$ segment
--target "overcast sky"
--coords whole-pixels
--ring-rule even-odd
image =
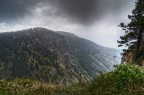
[[[121,22],[128,22],[127,15],[132,13],[131,12],[134,7],[134,4],[135,0],[0,0],[0,32],[12,31],[19,30],[27,28],[39,26],[47,28],[52,30],[70,32],[75,34],[79,36],[90,40],[96,42],[96,43],[104,46],[116,48],[117,46],[117,39],[118,41],[120,35],[123,35],[123,31],[119,28],[116,26]]]

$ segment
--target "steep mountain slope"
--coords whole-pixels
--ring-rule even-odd
[[[83,76],[85,80],[86,79],[95,75],[101,72],[112,70],[113,66],[111,65],[116,64],[116,60],[114,58],[119,52],[119,50],[107,48],[98,45],[92,42],[85,39],[81,38],[78,37],[73,34],[62,32],[53,32],[53,31],[42,28],[33,28],[35,29],[30,29],[21,31],[5,33],[1,33],[0,36],[0,78],[2,79],[6,78],[19,77],[29,77],[43,81],[51,83],[52,82],[59,83],[63,83],[67,81],[79,80],[80,74],[84,75]]]

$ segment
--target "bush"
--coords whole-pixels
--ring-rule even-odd
[[[115,79],[118,81],[123,82],[127,81],[128,82],[135,82],[136,80],[136,82],[144,78],[144,70],[140,67],[136,65],[129,65],[124,64],[120,65],[115,65],[114,67],[116,68],[114,72]]]
[[[123,64],[119,65],[115,65],[115,71],[103,74],[102,74],[90,81],[84,84],[74,84],[70,86],[51,85],[49,84],[43,83],[29,79],[23,79],[25,78],[10,80],[11,81],[5,80],[1,80],[0,83],[0,95],[144,95],[144,70],[143,68],[136,65],[130,65]]]
[[[112,72],[100,75],[99,77],[94,79],[91,83],[88,89],[90,90],[88,91],[94,92],[90,95],[96,95],[93,93],[97,93],[97,95],[101,94],[104,95],[144,95],[144,70],[143,68],[136,65],[130,65],[123,64],[119,65],[115,65],[115,70]]]

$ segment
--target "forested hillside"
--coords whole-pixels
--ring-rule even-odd
[[[115,56],[117,56],[119,52],[119,50],[107,48],[98,45],[90,41],[78,37],[73,34],[61,32],[56,32],[42,28],[33,28],[35,29],[30,29],[21,31],[4,33],[0,33],[0,79],[5,79],[19,77],[19,78],[24,77],[29,78],[29,77],[42,81],[50,83],[63,83],[77,81],[82,73],[84,80],[88,80],[91,77],[101,72],[103,72],[108,71],[113,69],[113,64],[117,64],[117,59],[115,59]]]

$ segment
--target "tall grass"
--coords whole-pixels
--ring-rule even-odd
[[[84,84],[79,84],[79,83],[68,86],[59,85],[55,85],[44,83],[37,81],[35,81],[31,79],[19,78],[12,80],[0,80],[0,95],[144,95],[144,69],[135,65],[127,65],[123,64],[121,65],[116,65],[115,67],[115,71],[103,74],[102,74],[90,81]]]

